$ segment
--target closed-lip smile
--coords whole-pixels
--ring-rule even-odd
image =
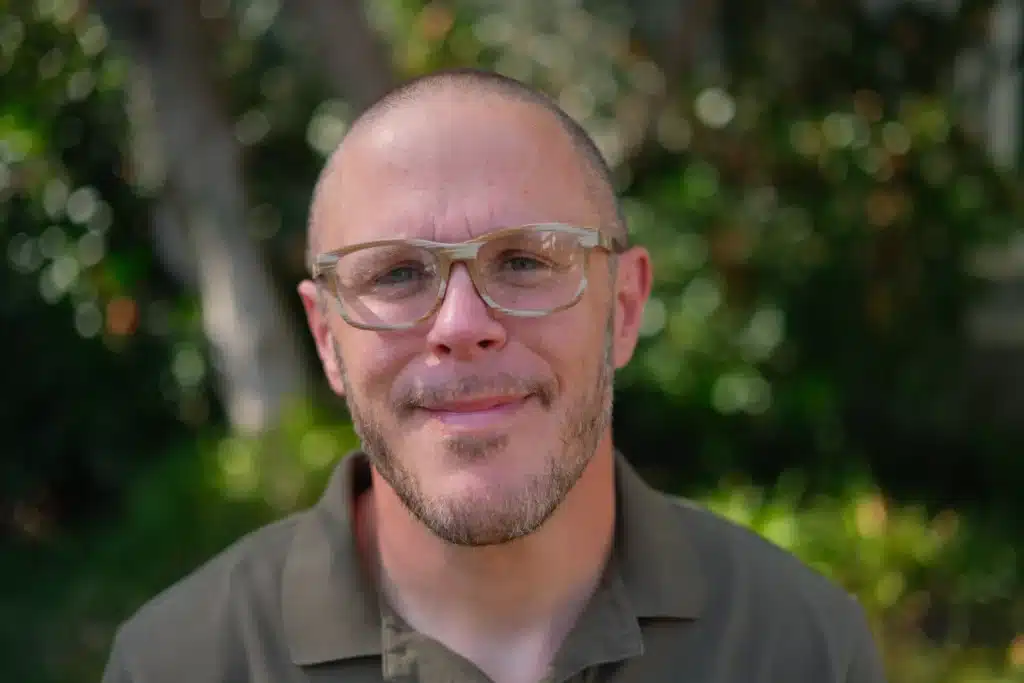
[[[531,396],[527,395],[495,395],[469,398],[426,404],[420,407],[431,416],[449,427],[468,429],[494,427],[506,421],[517,413]]]

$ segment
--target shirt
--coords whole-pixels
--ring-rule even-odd
[[[884,672],[862,608],[849,594],[787,552],[746,529],[688,501],[670,497],[650,488],[618,453],[615,470],[616,526],[612,552],[600,583],[555,656],[543,683],[582,681],[626,683],[884,683]],[[489,680],[477,667],[425,634],[415,632],[380,598],[357,553],[351,513],[353,498],[370,485],[367,456],[359,452],[342,458],[317,505],[250,533],[142,607],[118,628],[102,683],[269,683],[484,682]]]

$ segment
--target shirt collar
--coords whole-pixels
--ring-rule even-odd
[[[281,594],[282,617],[286,639],[294,664],[310,665],[334,660],[381,654],[381,616],[373,582],[360,558],[353,527],[352,504],[359,491],[369,485],[365,457],[357,453],[344,457],[332,473],[323,496],[316,506],[300,516],[283,568]]]
[[[640,653],[643,649],[638,620],[647,618],[698,619],[704,602],[705,582],[679,504],[648,487],[621,454],[616,454],[616,498],[618,507],[613,554],[605,577],[556,658],[557,669],[577,670],[601,661],[613,661]],[[384,632],[380,605],[374,584],[358,554],[352,523],[353,498],[368,485],[368,463],[364,454],[356,453],[345,457],[334,470],[321,501],[300,517],[283,569],[281,596],[285,637],[294,663],[302,666],[382,653]]]
[[[681,503],[651,488],[636,472],[621,454],[616,454],[616,498],[618,507],[614,553],[630,601],[638,618],[662,618],[695,619],[700,616],[705,598],[707,578],[702,571],[695,544],[691,540],[693,532]]]

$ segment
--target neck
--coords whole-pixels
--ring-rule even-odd
[[[610,435],[603,439],[583,475],[548,521],[534,533],[507,544],[477,548],[454,546],[436,537],[408,512],[388,485],[374,472],[372,500],[361,503],[363,536],[376,545],[385,591],[394,608],[416,629],[458,649],[474,649],[473,642],[534,644],[550,656],[570,629],[598,583],[610,551],[614,529],[614,457]]]

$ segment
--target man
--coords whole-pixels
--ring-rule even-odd
[[[612,446],[611,421],[613,372],[631,359],[653,277],[647,252],[626,245],[626,230],[603,160],[583,131],[548,100],[513,80],[466,70],[437,73],[401,86],[361,116],[322,172],[311,210],[309,242],[312,278],[299,288],[326,377],[334,391],[346,400],[364,449],[343,459],[317,507],[255,532],[139,611],[118,633],[106,673],[107,682],[491,681],[505,683],[580,681],[742,683],[878,683],[884,676],[861,609],[851,597],[756,535],[646,487]]]

